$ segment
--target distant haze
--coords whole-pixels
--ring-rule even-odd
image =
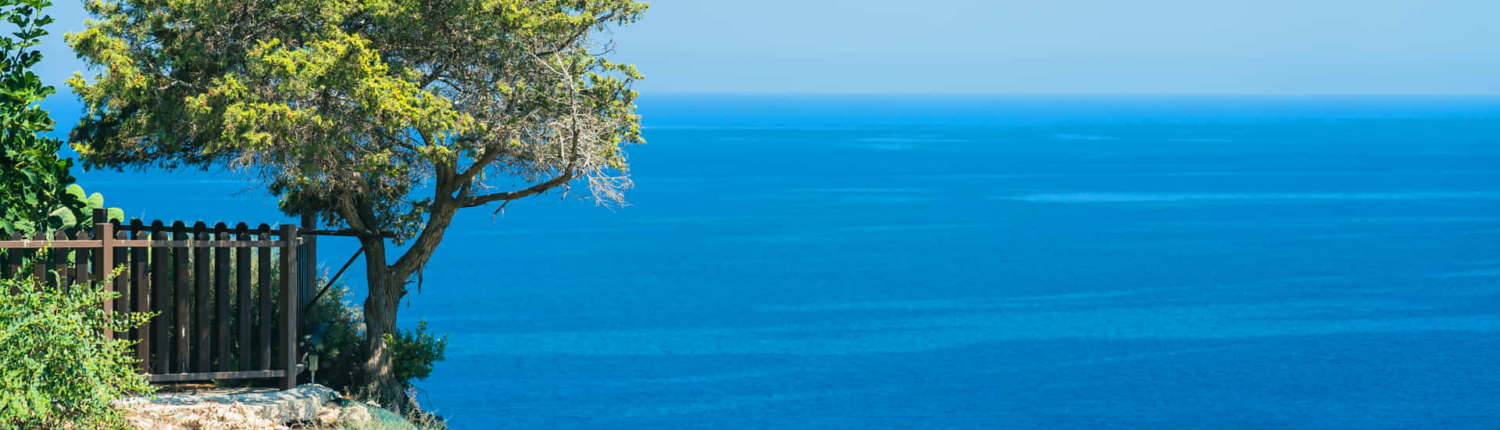
[[[1194,0],[767,0],[749,1],[656,0],[644,22],[614,32],[620,59],[637,64],[649,78],[638,87],[647,92],[1133,94],[1500,94],[1500,25],[1494,25],[1500,3],[1490,0],[1264,0],[1216,1]],[[57,86],[80,65],[62,43],[61,34],[82,27],[81,2],[65,0],[51,10],[58,19],[42,71]]]

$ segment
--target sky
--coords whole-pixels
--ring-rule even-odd
[[[637,88],[645,93],[1069,94],[1230,94],[1279,95],[1500,94],[1500,24],[1500,0],[693,0],[655,0],[644,21],[606,34],[617,43],[617,59],[637,65],[648,77]],[[63,43],[61,33],[81,30],[84,17],[81,0],[58,0],[51,13],[58,18],[40,71],[64,93],[63,81],[82,66]]]

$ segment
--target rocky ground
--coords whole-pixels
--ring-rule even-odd
[[[286,391],[267,389],[214,389],[182,393],[160,394],[154,398],[132,398],[121,401],[121,406],[129,410],[128,418],[132,426],[138,429],[165,430],[246,430],[311,428],[316,429],[416,429],[409,424],[398,420],[394,422],[373,406],[344,398],[336,392],[323,386],[310,384]]]

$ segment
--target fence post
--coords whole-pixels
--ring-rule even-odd
[[[300,299],[299,277],[300,269],[297,265],[297,230],[295,225],[284,224],[280,226],[282,246],[281,251],[281,322],[281,363],[286,372],[279,385],[281,389],[288,390],[296,387],[297,373],[297,340],[299,329],[298,306]]]
[[[93,231],[94,239],[101,240],[101,246],[98,251],[93,254],[93,280],[102,283],[105,291],[111,293],[115,291],[114,282],[105,282],[113,272],[114,266],[114,246],[115,237],[113,225],[108,222],[106,209],[94,209],[92,214],[94,222]],[[115,300],[108,300],[103,304],[106,314],[114,314]],[[106,327],[103,334],[106,339],[114,339],[114,331]],[[86,285],[89,280],[78,280]]]
[[[299,313],[303,311],[311,298],[310,295],[317,287],[317,262],[316,258],[317,248],[317,236],[302,236],[303,243],[299,255],[303,270],[299,272],[302,276],[300,285],[301,295],[300,305],[304,308]],[[316,215],[311,213],[301,215],[301,231],[317,230]]]

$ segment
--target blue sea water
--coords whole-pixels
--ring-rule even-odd
[[[648,94],[641,105],[650,144],[630,149],[635,183],[627,207],[610,209],[554,195],[512,204],[498,217],[480,209],[461,216],[425,273],[423,290],[402,307],[404,325],[422,318],[452,336],[447,358],[424,384],[419,400],[449,417],[454,429],[899,429],[1080,428],[1495,429],[1500,423],[1500,98],[1194,97],[693,96]],[[274,202],[231,175],[89,172],[81,181],[133,217],[277,222]],[[320,255],[334,269],[353,251],[353,244],[325,238]]]

